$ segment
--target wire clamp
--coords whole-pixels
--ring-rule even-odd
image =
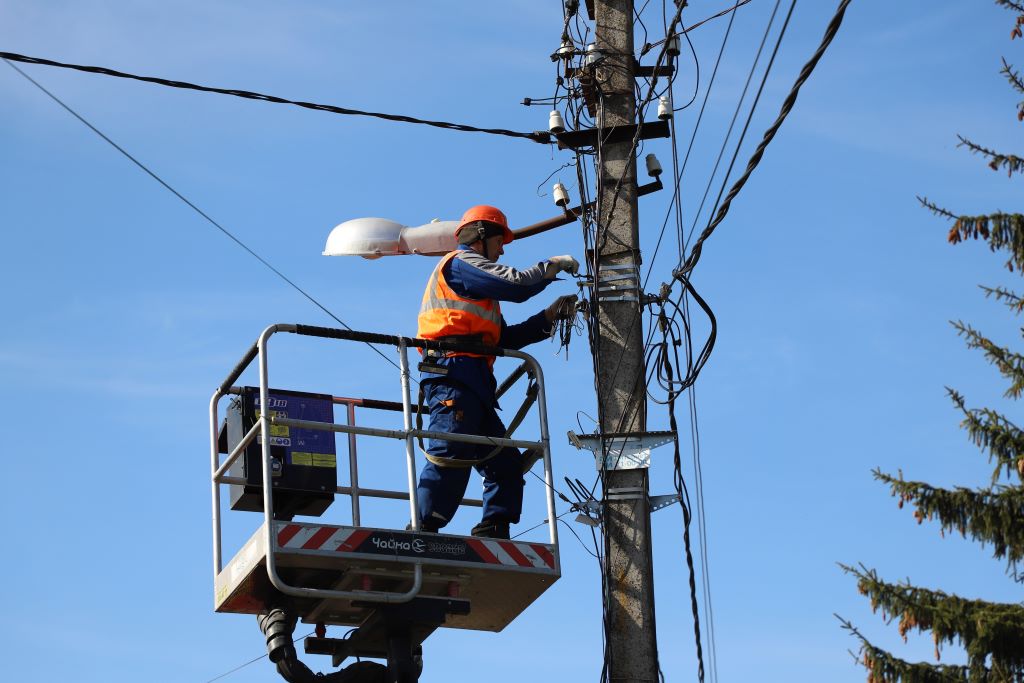
[[[613,265],[600,265],[595,281],[597,286],[596,295],[601,302],[614,301],[639,302],[639,272],[636,263],[628,263]]]
[[[676,441],[676,433],[672,431],[628,432],[578,435],[570,430],[567,434],[570,443],[578,449],[590,450],[595,456],[596,466],[599,471],[610,470],[647,469],[650,465],[650,453],[652,449]]]
[[[646,497],[646,493],[643,487],[623,487],[621,488],[609,488],[606,493],[605,500],[610,501],[642,500]]]

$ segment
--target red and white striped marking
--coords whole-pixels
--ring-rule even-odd
[[[357,552],[361,544],[375,532],[369,530],[340,527],[318,526],[285,523],[278,526],[277,543],[281,549],[304,550],[315,550],[331,552]],[[555,559],[550,549],[542,544],[515,542],[508,540],[469,538],[464,541],[485,563],[541,569],[555,569]]]
[[[538,568],[554,569],[554,557],[548,548],[541,544],[516,543],[508,540],[482,539],[473,538],[466,541],[471,548],[486,562],[493,564]]]
[[[278,546],[284,549],[322,550],[326,551],[352,552],[370,535],[371,531],[348,528],[308,526],[294,524],[287,524],[279,528],[277,540]]]

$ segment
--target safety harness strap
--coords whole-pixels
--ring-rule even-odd
[[[472,459],[463,459],[438,456],[427,453],[422,436],[418,440],[420,450],[428,461],[437,466],[442,467],[461,468],[474,467],[482,464],[499,454],[504,447],[499,445],[482,458]],[[503,438],[510,438],[525,418],[538,396],[538,387],[531,374],[531,381],[527,388],[524,400],[512,420],[507,427]],[[424,389],[421,383],[418,396],[418,409],[416,419],[416,429],[422,431],[423,416],[426,411],[423,401],[424,397]],[[539,456],[536,450],[531,449],[526,454],[525,461],[529,461],[529,466],[524,469],[524,473],[535,463]]]

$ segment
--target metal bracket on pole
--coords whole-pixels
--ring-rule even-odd
[[[577,448],[590,450],[595,456],[597,469],[615,470],[640,469],[650,467],[650,449],[673,442],[677,439],[674,431],[634,432],[578,435],[570,430],[567,434],[570,442]]]
[[[659,77],[671,77],[675,71],[674,66],[671,64],[656,66],[646,66],[640,65],[634,58],[634,78],[650,78],[656,75]],[[573,68],[571,67],[566,69],[566,76],[570,78],[574,78],[587,74],[589,68]]]
[[[642,500],[645,496],[645,492],[643,487],[628,487],[624,488],[611,488],[607,489],[605,500],[613,501],[630,500]]]
[[[639,140],[670,137],[670,130],[667,121],[658,120],[645,122],[641,124],[625,124],[606,126],[602,128],[595,128],[567,131],[553,135],[557,140],[560,149],[576,149],[595,146],[599,143],[606,145],[617,142],[627,142],[633,140],[639,131]]]
[[[589,525],[596,525],[595,520],[587,515],[601,515],[603,510],[603,503],[596,500],[583,501],[579,506],[588,514],[580,514],[576,520]],[[663,509],[681,501],[681,496],[677,494],[650,496],[649,501],[651,513]],[[621,500],[636,499],[640,496],[624,494],[625,489],[609,490],[606,500]]]
[[[669,494],[671,495],[650,496],[650,510],[652,513],[681,501],[681,496],[678,494]]]
[[[597,273],[596,282],[597,286],[596,295],[600,301],[626,301],[639,302],[639,272],[636,264],[602,265]]]

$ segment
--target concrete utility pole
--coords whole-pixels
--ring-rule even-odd
[[[601,146],[598,200],[597,282],[633,273],[637,287],[632,292],[598,293],[598,378],[601,434],[644,431],[646,426],[646,399],[642,321],[638,272],[641,264],[638,233],[636,164],[630,139]],[[608,470],[604,479],[604,521],[608,611],[609,681],[658,682],[658,670],[647,468]],[[633,0],[595,0],[596,45],[603,58],[597,69],[603,100],[598,113],[598,128],[635,123]],[[628,300],[605,301],[618,295]],[[606,440],[603,448],[615,447]]]

